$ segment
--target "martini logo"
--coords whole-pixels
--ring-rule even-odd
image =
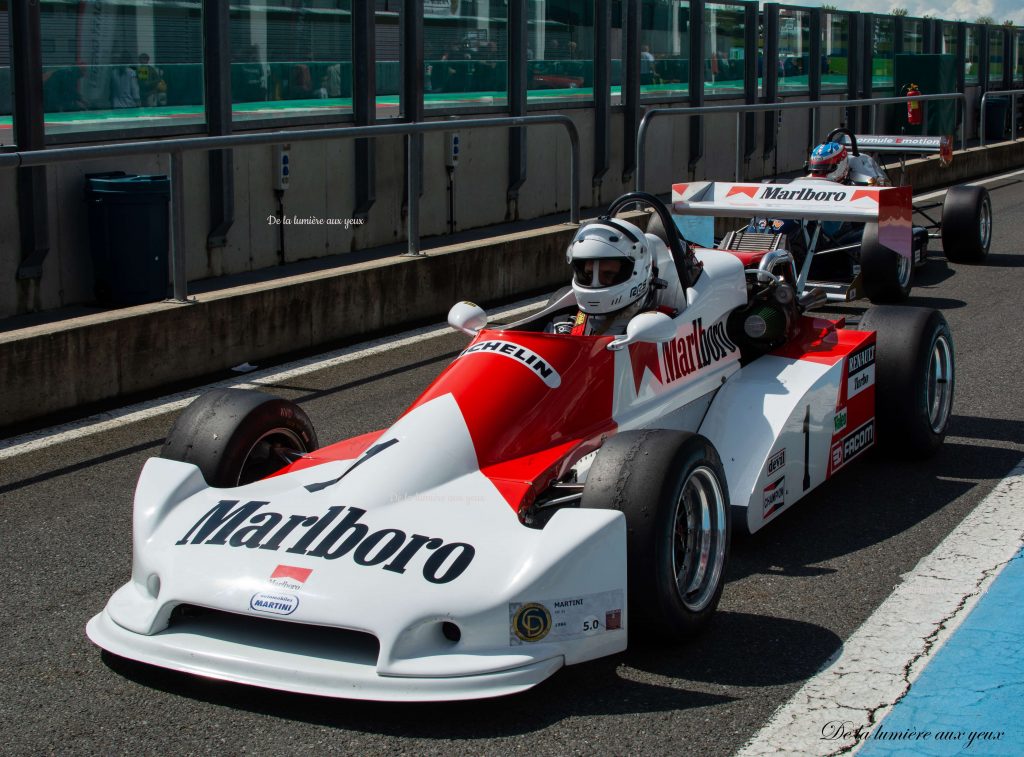
[[[348,557],[358,566],[375,567],[400,575],[415,564],[426,581],[435,584],[449,583],[462,575],[474,559],[476,548],[463,542],[445,543],[442,539],[415,533],[410,535],[398,528],[386,528],[371,532],[369,526],[360,521],[367,511],[354,507],[332,506],[322,515],[289,515],[261,510],[269,502],[251,501],[240,505],[238,500],[222,500],[198,520],[175,545],[180,546],[198,545],[227,548],[275,551],[283,549],[288,553],[330,560]],[[271,579],[284,567],[286,574],[278,580],[297,580],[304,571],[307,578],[312,571],[279,564]]]
[[[673,339],[663,344],[661,349],[665,370],[665,382],[671,383],[686,377],[700,370],[716,364],[735,354],[738,349],[728,336],[723,320],[705,329],[703,325],[703,319],[692,320],[690,333]]]
[[[785,478],[783,477],[777,481],[770,484],[764,489],[763,496],[763,517],[766,518],[785,506]]]
[[[529,642],[537,642],[545,638],[551,630],[552,624],[551,614],[544,605],[537,603],[529,603],[518,607],[515,611],[512,620],[512,630],[516,637],[522,641]]]
[[[299,604],[299,599],[293,595],[285,594],[257,593],[252,596],[250,600],[250,609],[257,612],[279,615],[289,615],[295,612]]]
[[[798,189],[790,189],[784,186],[769,185],[763,189],[760,199],[765,200],[782,200],[808,202],[843,202],[847,197],[847,191],[836,191],[820,190],[809,187]]]
[[[556,388],[560,386],[561,380],[558,372],[536,353],[520,345],[502,340],[488,340],[470,346],[460,354],[460,358],[473,354],[490,354],[501,355],[517,361],[528,368],[551,388]]]

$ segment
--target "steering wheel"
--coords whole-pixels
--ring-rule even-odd
[[[687,250],[683,244],[683,239],[676,226],[671,214],[663,202],[652,194],[645,192],[636,191],[622,195],[611,203],[606,212],[607,216],[612,217],[624,208],[633,204],[649,206],[657,213],[665,229],[669,247],[680,281],[684,287],[692,286],[695,277],[691,270],[692,263]]]
[[[826,143],[834,141],[834,137],[841,134],[846,136],[849,139],[853,156],[859,156],[859,152],[856,138],[852,132],[848,129],[840,127],[832,130],[827,136],[825,141]]]

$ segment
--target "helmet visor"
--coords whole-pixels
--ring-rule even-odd
[[[627,281],[632,274],[634,266],[633,261],[626,258],[600,258],[596,259],[577,259],[572,262],[574,280],[578,286],[594,289],[610,287]]]

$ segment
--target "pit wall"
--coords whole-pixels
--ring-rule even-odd
[[[301,260],[349,253],[404,241],[404,137],[376,138],[376,200],[362,225],[344,224],[353,217],[354,140],[293,144],[290,151],[291,183],[280,208],[273,189],[273,150],[269,145],[234,149],[235,219],[224,247],[207,248],[206,238],[209,227],[208,159],[204,152],[186,153],[185,238],[188,281],[272,268]],[[14,170],[0,170],[0,219],[9,233],[0,241],[0,318],[92,302],[94,295],[84,188],[86,174],[118,170],[141,174],[168,174],[170,161],[165,154],[144,157],[108,159],[52,166],[47,169],[51,247],[40,279],[18,280],[16,274],[20,254]],[[506,199],[508,132],[504,128],[461,132],[461,156],[455,175],[455,230],[464,230],[569,211],[570,145],[563,127],[543,124],[527,130],[527,179],[516,201]],[[732,179],[735,160],[735,115],[707,117],[704,156],[693,171],[688,166],[689,117],[658,117],[648,138],[646,190],[666,194],[674,180],[711,178]],[[593,182],[594,122],[592,109],[565,109],[577,126],[581,141],[580,198],[585,208],[599,206],[632,189],[632,178],[623,181],[623,113],[611,113],[612,167],[598,183]],[[448,197],[444,133],[424,134],[424,179],[420,213],[422,238],[448,233]],[[785,112],[779,134],[778,171],[800,168],[809,146],[809,111]],[[757,151],[743,167],[745,179],[770,175],[776,167],[773,158],[761,155],[765,115],[755,114]],[[823,111],[821,132],[839,123],[840,109]],[[283,216],[291,220],[313,218],[324,223],[276,225],[270,219]]]

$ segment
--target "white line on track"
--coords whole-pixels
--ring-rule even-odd
[[[1024,538],[1024,463],[1023,459],[932,553],[921,560],[912,572],[904,575],[892,595],[849,637],[838,653],[785,704],[772,717],[766,726],[738,753],[738,757],[761,757],[765,755],[836,755],[853,751],[905,693],[943,643],[951,636],[1004,567],[1019,552]],[[854,735],[859,728],[861,741]]]
[[[325,354],[260,371],[255,371],[237,379],[232,378],[187,391],[107,412],[97,414],[85,419],[0,441],[0,461],[75,439],[99,433],[182,408],[206,390],[217,388],[255,388],[284,381],[306,374],[453,333],[451,327],[446,324],[435,324],[388,337],[353,345]],[[517,302],[491,314],[492,320],[512,318],[526,314],[546,302],[546,297]]]
[[[970,186],[974,186],[1007,179],[1024,174],[1024,169],[1015,171],[970,182],[964,183]],[[945,194],[948,189],[943,189],[928,193],[914,196],[914,201],[923,200],[927,200],[936,198]]]

